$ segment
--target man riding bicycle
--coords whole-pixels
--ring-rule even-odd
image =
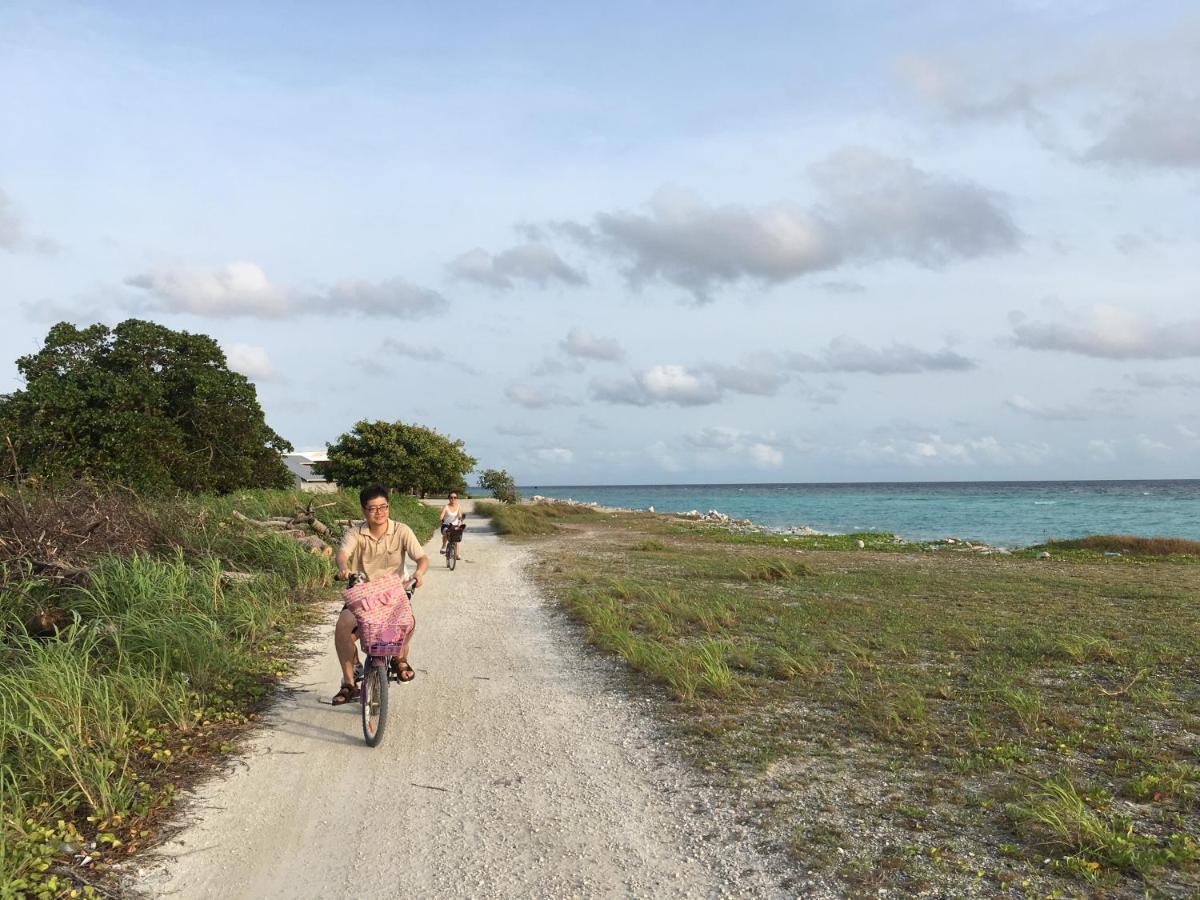
[[[415,534],[408,525],[389,519],[388,489],[377,485],[363,489],[360,493],[360,503],[364,512],[365,521],[347,528],[336,556],[339,579],[346,579],[351,572],[365,572],[368,581],[392,574],[403,576],[406,558],[416,563],[413,579],[415,587],[420,587],[428,566],[428,559]],[[353,613],[343,607],[335,628],[335,646],[342,672],[341,687],[331,700],[332,706],[358,699],[359,691],[354,682],[354,666],[357,661],[357,650],[355,646],[357,621]],[[403,652],[392,660],[393,671],[401,682],[411,681],[416,674],[406,659],[415,627],[407,635]]]

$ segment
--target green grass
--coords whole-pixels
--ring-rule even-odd
[[[893,854],[895,887],[981,865],[965,852],[1001,861],[987,874],[997,891],[1016,877],[1068,896],[1080,893],[1079,878],[1141,894],[1143,877],[1182,895],[1200,890],[1200,652],[1200,580],[1177,556],[1117,564],[1101,552],[1052,561],[924,550],[883,536],[862,535],[845,540],[728,533],[647,515],[597,515],[558,542],[537,576],[584,627],[589,643],[623,658],[639,677],[666,690],[662,710],[701,765],[740,784],[761,782],[778,831],[769,837],[786,847],[798,826],[782,810],[803,808],[784,772],[809,768],[836,748],[841,762],[822,771],[854,785],[875,783],[881,771],[901,771],[906,808],[934,796],[944,812],[927,822],[881,810],[878,822],[897,846],[913,846],[922,852]],[[851,847],[832,873],[852,885]],[[1094,786],[1111,785],[1120,798],[1106,800]],[[864,553],[855,542],[902,552]],[[834,806],[818,814],[840,822]]]
[[[593,520],[599,517],[599,513],[589,507],[556,502],[507,504],[495,501],[481,501],[476,502],[475,511],[480,515],[490,518],[497,533],[514,537],[526,537],[553,534],[559,530],[559,525],[565,522],[576,522]]]
[[[292,513],[298,502],[314,501],[317,516],[328,524],[361,516],[355,494],[300,496],[286,491],[250,491],[219,498],[188,498],[146,504],[161,541],[152,553],[125,555],[111,552],[88,560],[88,577],[68,587],[25,577],[10,567],[0,585],[0,896],[58,896],[78,887],[62,867],[64,844],[79,848],[96,840],[98,864],[144,845],[180,781],[214,755],[229,750],[235,733],[289,667],[297,628],[311,621],[320,608],[312,602],[331,583],[331,561],[306,552],[293,541],[237,523],[230,515],[234,508],[254,518]],[[438,514],[412,498],[392,498],[392,518],[409,521],[423,541],[433,532]],[[54,639],[28,637],[24,624],[31,612],[50,605],[66,611],[69,623]],[[229,569],[256,575],[251,581],[222,578]]]
[[[1082,550],[1100,553],[1119,553],[1123,555],[1153,557],[1163,557],[1180,556],[1200,557],[1200,541],[1172,538],[1149,538],[1127,535],[1097,535],[1070,540],[1052,540],[1034,549],[1063,550]]]

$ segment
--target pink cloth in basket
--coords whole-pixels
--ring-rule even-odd
[[[415,622],[407,594],[404,588],[404,579],[399,575],[392,575],[362,583],[343,592],[347,607],[356,617],[360,642],[366,652],[370,653],[374,645],[401,645],[413,627]]]

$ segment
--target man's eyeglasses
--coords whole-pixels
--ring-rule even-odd
[[[371,513],[380,512],[388,510],[389,504],[385,503],[365,507],[366,512]]]

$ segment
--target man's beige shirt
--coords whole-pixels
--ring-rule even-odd
[[[350,572],[365,572],[369,580],[392,574],[404,574],[403,569],[406,557],[416,562],[426,555],[415,534],[408,525],[389,519],[386,531],[378,540],[371,536],[368,526],[365,521],[352,526],[345,531],[339,550],[345,554]]]

